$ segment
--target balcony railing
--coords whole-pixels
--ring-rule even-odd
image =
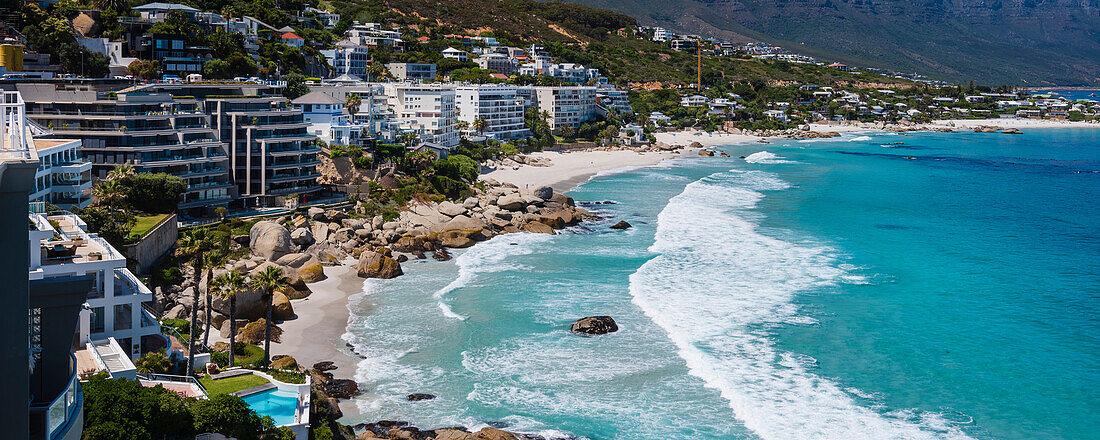
[[[28,136],[25,115],[25,104],[19,92],[3,92],[0,101],[0,160],[11,159],[31,159],[32,146],[30,137]]]
[[[78,379],[75,356],[71,356],[71,374],[66,388],[48,404],[30,406],[31,440],[51,440],[64,438],[83,409],[83,397],[80,383]]]

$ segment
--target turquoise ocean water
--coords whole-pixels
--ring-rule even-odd
[[[494,425],[527,432],[598,439],[1087,439],[1100,433],[1100,207],[1100,129],[1029,130],[1023,135],[944,133],[846,135],[838,139],[727,146],[731,158],[684,157],[650,168],[623,170],[597,177],[570,192],[580,204],[607,217],[555,236],[523,234],[498,237],[457,254],[453,262],[406,262],[405,275],[393,280],[366,280],[363,294],[351,298],[348,339],[363,358],[356,377],[369,385],[357,402],[361,421],[404,419],[422,427]],[[600,314],[613,315],[622,330],[593,339],[570,335],[567,327],[576,318]],[[415,391],[436,394],[435,401],[407,402],[404,396]],[[625,219],[635,228],[619,233],[606,227]]]

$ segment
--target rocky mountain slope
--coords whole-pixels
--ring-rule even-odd
[[[970,80],[991,85],[1008,84],[1028,86],[1052,85],[1100,85],[1100,0],[676,0],[570,0],[581,4],[623,12],[636,17],[641,23],[739,41],[760,40],[777,43],[804,53],[859,65],[923,73],[935,78],[964,82]]]

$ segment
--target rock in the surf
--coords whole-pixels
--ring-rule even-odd
[[[570,330],[574,333],[592,335],[601,335],[617,331],[618,327],[615,321],[609,316],[594,316],[580,319],[573,323]]]
[[[624,220],[625,221],[620,221],[614,225],[610,226],[610,229],[619,230],[623,230],[628,229],[632,227],[632,225]]]

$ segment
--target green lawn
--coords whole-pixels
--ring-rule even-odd
[[[240,376],[218,380],[213,380],[206,376],[200,379],[200,383],[205,387],[209,395],[226,394],[258,386],[269,383],[268,379],[252,374]]]
[[[146,234],[150,230],[171,214],[157,214],[153,215],[142,215],[136,216],[136,223],[130,234],[132,237],[139,238]]]

